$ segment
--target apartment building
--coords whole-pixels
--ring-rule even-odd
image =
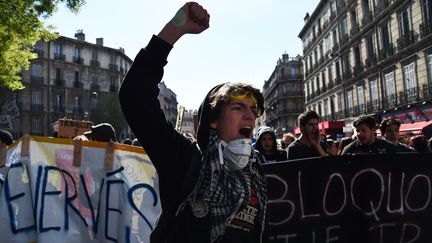
[[[305,18],[305,24],[298,36],[303,41],[303,59],[305,76],[304,85],[306,109],[316,111],[324,121],[333,121],[337,120],[345,122],[344,132],[349,133],[352,129],[352,120],[362,114],[371,114],[379,121],[386,117],[396,117],[404,123],[412,123],[432,120],[432,0],[322,0],[311,15],[307,14]]]
[[[165,114],[167,120],[171,122],[174,126],[176,125],[177,117],[178,110],[177,109],[178,102],[177,101],[176,95],[172,90],[168,88],[164,82],[162,82],[158,85],[160,92],[158,97],[160,102],[161,107]]]
[[[263,93],[265,101],[265,113],[259,125],[266,125],[274,128],[277,137],[282,137],[282,133],[293,132],[297,124],[297,119],[300,113],[304,111],[303,76],[303,64],[300,56],[292,57],[285,53],[278,61],[273,71],[268,80],[265,81],[263,88]]]
[[[15,138],[19,138],[24,134],[51,136],[50,125],[60,118],[68,118],[80,120],[90,120],[97,103],[102,96],[109,94],[117,94],[121,81],[133,62],[124,52],[122,48],[116,49],[104,46],[102,38],[96,39],[96,45],[85,41],[85,34],[79,30],[75,35],[76,39],[63,36],[48,42],[40,41],[36,43],[34,51],[38,54],[38,58],[31,61],[30,69],[22,72],[22,81],[26,88],[20,91],[9,93],[8,97],[3,98],[9,102],[17,104],[17,115],[11,120],[12,126],[12,132]],[[125,127],[117,133],[129,138],[130,130]]]

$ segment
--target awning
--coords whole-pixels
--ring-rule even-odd
[[[324,122],[320,122],[318,125],[320,131],[325,133],[327,129],[341,129],[345,126],[345,122],[343,121],[322,121]],[[294,129],[296,135],[300,134],[301,132],[299,127],[296,127],[295,130]]]
[[[401,124],[399,131],[400,136],[401,135],[405,135],[409,133],[411,133],[417,135],[422,134],[426,135],[429,134],[429,131],[432,131],[432,121],[422,121],[418,122]],[[378,128],[376,132],[378,136],[381,136],[381,132]]]
[[[401,125],[400,130],[399,128],[400,135],[404,135],[410,132],[414,134],[422,134],[424,133],[424,129],[428,129],[430,127],[431,130],[432,128],[432,121],[422,121],[418,122],[402,124]]]

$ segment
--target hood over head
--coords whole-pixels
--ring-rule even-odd
[[[263,134],[268,133],[271,135],[273,142],[273,149],[275,150],[277,149],[277,145],[276,136],[272,128],[267,126],[262,126],[258,128],[256,134],[256,138],[255,149],[259,150],[257,151],[262,151],[263,149],[261,144],[262,136]]]
[[[198,113],[198,123],[196,132],[197,142],[202,151],[207,147],[209,142],[210,130],[210,124],[218,119],[218,117],[220,114],[221,105],[224,101],[222,99],[218,100],[219,103],[215,105],[213,103],[213,109],[211,103],[216,101],[212,100],[216,96],[221,95],[217,93],[219,92],[225,94],[232,94],[237,92],[239,96],[238,91],[243,92],[247,95],[248,94],[252,95],[256,101],[259,113],[258,116],[261,115],[264,110],[264,98],[259,90],[247,84],[235,83],[224,83],[216,86],[211,89],[207,94],[205,98],[201,104]]]

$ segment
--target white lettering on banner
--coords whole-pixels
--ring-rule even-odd
[[[66,243],[123,242],[128,243],[149,242],[149,236],[160,213],[160,204],[155,171],[145,154],[120,150],[116,150],[115,163],[118,167],[112,171],[105,171],[103,165],[104,149],[88,147],[83,147],[83,161],[80,168],[72,166],[73,154],[73,145],[64,145],[31,141],[30,145],[31,149],[30,160],[28,164],[21,164],[18,157],[7,167],[1,168],[0,172],[5,180],[0,180],[0,236],[8,242],[16,241],[21,242],[59,242]],[[20,148],[21,142],[10,149],[10,155],[17,155],[13,151]],[[48,141],[56,139],[43,138]]]
[[[407,173],[403,171],[390,171],[373,168],[364,168],[347,175],[341,172],[330,172],[319,180],[312,180],[309,171],[299,170],[295,172],[296,178],[290,176],[288,181],[276,174],[267,174],[268,187],[277,188],[268,199],[268,209],[276,213],[268,215],[268,222],[270,226],[282,227],[286,224],[286,234],[273,234],[267,239],[279,242],[303,242],[307,239],[306,243],[325,242],[340,242],[340,233],[347,229],[349,225],[327,225],[325,221],[335,222],[349,215],[364,215],[365,221],[370,224],[369,228],[365,233],[371,234],[368,239],[373,239],[380,243],[387,242],[389,237],[397,235],[399,242],[417,242],[422,233],[430,233],[424,228],[428,225],[417,223],[417,216],[432,212],[432,173],[425,173],[418,171]],[[301,232],[290,229],[290,225],[303,224]]]

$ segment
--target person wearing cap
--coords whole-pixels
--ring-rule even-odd
[[[0,129],[0,148],[5,147],[6,147],[12,144],[13,140],[13,136],[7,131],[3,129]]]
[[[195,142],[177,131],[166,118],[158,100],[158,83],[162,81],[164,67],[169,53],[178,39],[185,34],[199,34],[209,27],[209,14],[202,6],[194,2],[187,2],[165,26],[157,36],[153,36],[148,45],[138,53],[120,88],[119,95],[122,110],[129,125],[150,158],[158,173],[159,187],[162,209],[158,222],[150,237],[150,243],[161,242],[167,243],[180,242],[240,242],[249,243],[263,242],[263,232],[265,227],[267,198],[265,177],[262,166],[262,156],[250,146],[256,118],[261,115],[264,109],[264,98],[260,91],[250,85],[241,83],[226,83],[218,85],[210,90],[201,105],[198,114],[198,124]],[[143,113],[152,115],[143,117]]]
[[[75,137],[74,140],[79,139],[85,141],[92,141],[107,142],[114,141],[112,142],[117,142],[116,134],[114,129],[111,124],[107,123],[102,123],[92,126],[90,131],[84,132],[84,134]]]

